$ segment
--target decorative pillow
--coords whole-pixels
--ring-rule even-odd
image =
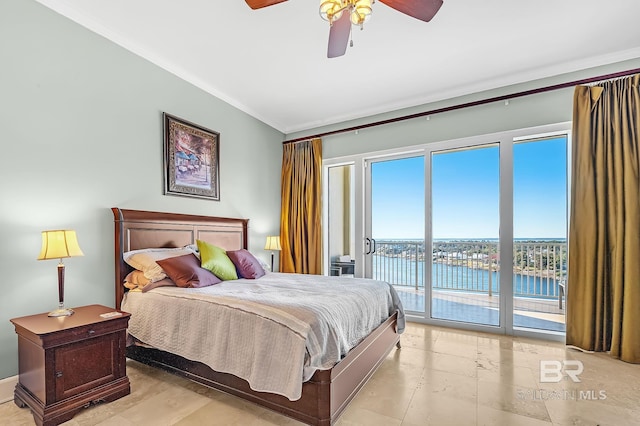
[[[145,276],[143,272],[139,270],[134,270],[128,274],[125,278],[125,282],[132,284],[136,286],[142,287],[152,282],[151,280]]]
[[[179,287],[186,287],[195,288],[204,287],[220,283],[222,281],[209,271],[200,267],[200,262],[192,252],[186,255],[159,260],[157,262],[171,279]]]
[[[145,277],[149,279],[152,282],[158,281],[166,277],[166,275],[160,266],[155,262],[158,260],[165,259],[171,257],[180,256],[193,253],[193,250],[186,248],[151,248],[147,249],[143,249],[130,251],[123,254],[124,261],[132,267],[143,272]]]
[[[138,290],[144,292],[146,292],[154,288],[165,286],[177,286],[171,279],[167,278],[162,279],[158,281],[153,282],[149,279],[145,277],[143,272],[138,270],[134,270],[128,274],[125,278],[124,286],[131,290]]]
[[[214,273],[219,278],[222,280],[233,280],[238,279],[238,277],[234,263],[230,259],[222,248],[213,245],[197,239],[197,243],[200,254],[201,264],[202,267]]]
[[[261,266],[265,272],[271,272],[271,266],[264,261],[264,260],[260,258],[256,258]]]
[[[250,252],[245,249],[239,249],[241,250],[227,251],[226,253],[235,266],[238,274],[242,278],[256,279],[265,275],[265,271],[258,261]]]
[[[167,286],[171,286],[175,287],[176,283],[169,278],[165,278],[163,279],[155,282],[149,283],[149,284],[142,287],[139,287],[142,292],[147,292],[155,288]]]

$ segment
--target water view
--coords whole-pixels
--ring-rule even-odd
[[[498,252],[498,241],[479,240],[436,241],[430,257],[425,251],[423,242],[412,240],[377,240],[377,249],[373,256],[373,264],[374,276],[398,286],[412,287],[416,289],[424,288],[424,273],[425,261],[431,257],[432,267],[430,283],[434,289],[490,293],[499,291],[500,258]],[[560,292],[559,288],[566,278],[567,245],[565,239],[525,240],[514,242],[514,274],[513,278],[514,294],[518,296],[544,297],[557,298]]]
[[[373,277],[392,283],[396,288],[407,310],[424,312],[425,268],[430,261],[431,278],[427,281],[431,287],[434,317],[493,325],[499,325],[500,258],[497,240],[439,240],[434,242],[431,252],[425,250],[423,241],[409,240],[376,240],[376,251],[373,255]],[[514,261],[512,282],[514,299],[514,325],[556,331],[564,331],[564,313],[563,309],[564,287],[566,279],[567,244],[565,239],[522,239],[514,242],[513,257]]]
[[[327,209],[330,265],[332,274],[357,274],[387,281],[396,287],[407,311],[417,318],[466,322],[479,325],[501,326],[509,334],[517,327],[556,331],[564,331],[564,299],[567,269],[567,135],[556,130],[546,131],[529,137],[509,133],[493,135],[491,139],[466,140],[420,146],[413,152],[374,157],[353,163],[330,166],[328,180],[329,196]],[[499,250],[499,234],[513,242],[513,251],[506,253]],[[357,227],[364,227],[364,242],[356,238]],[[425,235],[432,235],[433,246],[424,246]]]

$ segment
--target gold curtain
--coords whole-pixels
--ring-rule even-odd
[[[281,238],[280,271],[285,272],[312,274],[322,274],[322,259],[321,206],[322,184],[321,174],[322,168],[322,139],[313,140],[283,145],[281,197],[282,202],[281,213]]]
[[[574,93],[572,160],[572,177],[567,298],[567,320],[566,343],[588,350],[610,351],[611,355],[628,362],[640,363],[640,88],[640,74],[621,79],[610,81],[590,87],[577,86]]]

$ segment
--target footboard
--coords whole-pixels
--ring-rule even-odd
[[[127,349],[127,356],[137,361],[160,368],[202,384],[242,398],[311,425],[332,425],[386,357],[399,340],[399,336],[396,331],[397,314],[394,314],[347,354],[347,356],[330,370],[317,371],[308,382],[303,383],[302,394],[300,400],[292,401],[279,395],[252,390],[246,381],[230,374],[215,371],[204,364],[188,360],[180,356],[154,349],[132,346]]]

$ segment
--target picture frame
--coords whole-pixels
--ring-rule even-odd
[[[164,194],[201,198],[220,201],[219,162],[220,133],[214,131],[167,113],[163,111],[164,147]]]

